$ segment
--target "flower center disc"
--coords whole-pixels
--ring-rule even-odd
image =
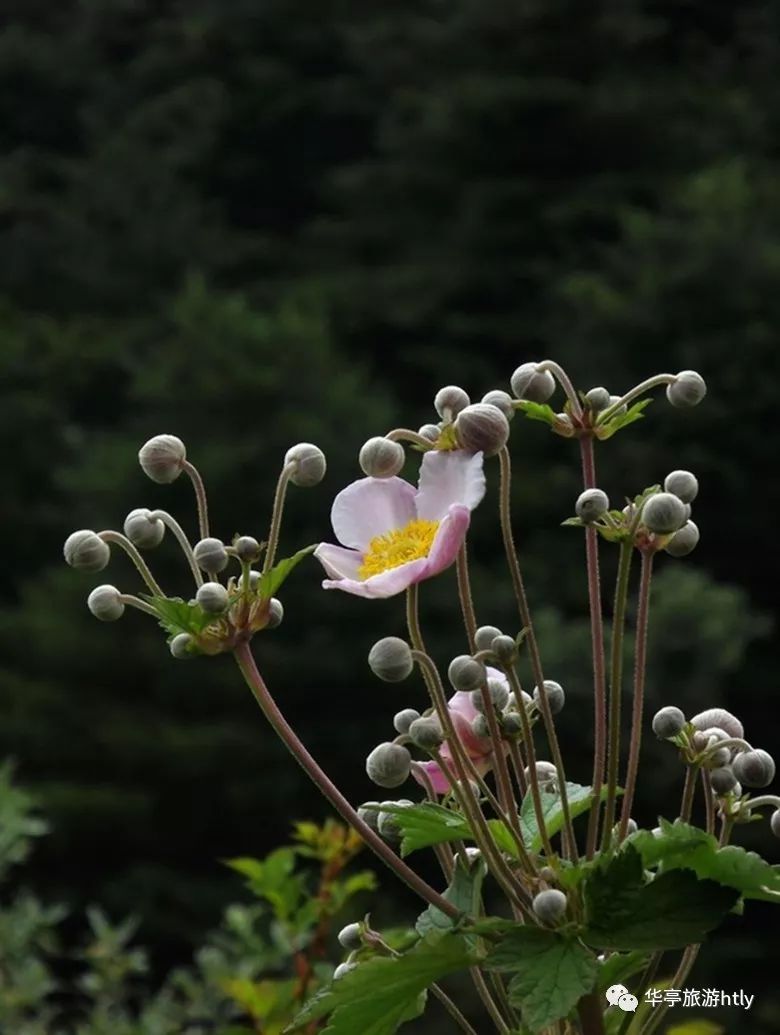
[[[431,520],[415,519],[403,527],[373,538],[370,542],[359,571],[360,578],[364,580],[414,560],[428,556],[440,522]]]

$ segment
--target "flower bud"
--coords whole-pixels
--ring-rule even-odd
[[[139,549],[149,549],[158,546],[164,537],[165,527],[163,521],[158,518],[152,518],[150,509],[144,508],[139,508],[131,511],[125,519],[123,527],[124,533],[129,540]]]
[[[775,837],[780,838],[780,810],[776,810],[772,815],[770,821],[770,827],[771,831]]]
[[[195,561],[200,568],[210,574],[215,574],[221,571],[227,566],[229,557],[223,542],[217,538],[209,537],[200,540],[195,546],[193,551]]]
[[[71,534],[65,542],[63,549],[64,558],[68,565],[74,568],[87,571],[96,572],[105,568],[110,558],[110,547],[92,530],[79,530]]]
[[[702,751],[707,747],[708,739],[702,731],[696,731],[692,737],[692,746],[697,751]]]
[[[537,780],[541,788],[545,790],[549,790],[553,788],[557,781],[557,771],[555,765],[547,761],[540,760],[536,762],[535,768]],[[526,767],[525,772],[526,780],[530,782],[531,776],[531,772],[530,767]]]
[[[501,719],[501,726],[504,733],[508,736],[515,736],[522,732],[522,719],[518,713],[509,711],[504,713]]]
[[[562,918],[567,908],[567,896],[558,889],[549,889],[540,892],[533,898],[532,907],[537,917],[545,924],[554,924]]]
[[[515,410],[511,396],[503,390],[492,390],[485,394],[482,399],[482,403],[494,406],[500,410],[508,421],[512,420],[515,414]]]
[[[508,420],[500,409],[490,404],[478,403],[467,407],[461,411],[455,422],[455,429],[460,446],[471,453],[482,452],[486,458],[493,456],[501,450],[508,440],[510,430]]]
[[[487,682],[487,690],[493,703],[494,707],[497,711],[501,711],[505,708],[509,698],[509,691],[505,682],[499,679],[489,678]],[[480,713],[484,712],[484,692],[481,687],[472,691],[470,695],[473,706]]]
[[[416,718],[410,725],[407,733],[414,744],[424,750],[431,751],[438,749],[444,741],[443,733],[438,719],[434,716]]]
[[[664,481],[664,490],[677,496],[683,503],[690,504],[697,496],[699,487],[697,478],[691,472],[683,470],[675,470],[668,474]]]
[[[588,523],[596,520],[605,514],[609,509],[609,499],[606,493],[596,487],[586,490],[579,495],[575,505],[575,511],[577,515],[583,522]]]
[[[691,520],[687,520],[685,524],[676,532],[672,536],[663,549],[671,556],[678,558],[688,555],[695,548],[699,541],[700,537],[698,526]]]
[[[611,397],[609,391],[603,387],[596,387],[589,390],[585,396],[585,401],[592,412],[597,413],[607,408],[610,404]]]
[[[435,396],[434,405],[436,411],[443,420],[451,421],[470,404],[470,397],[461,387],[450,385],[440,389]]]
[[[358,807],[357,812],[358,817],[364,821],[372,830],[378,831],[379,806],[379,802],[374,801],[370,801],[364,803]]]
[[[260,558],[262,551],[261,546],[257,539],[251,536],[240,536],[235,540],[233,544],[237,556],[240,561],[248,563],[256,562]]]
[[[436,443],[440,437],[441,429],[435,424],[428,423],[421,426],[418,430],[418,435],[432,443]]]
[[[333,974],[332,980],[336,981],[342,978],[347,974],[357,968],[357,963],[353,962],[343,962],[336,967]]]
[[[349,951],[355,951],[361,948],[362,944],[362,925],[359,923],[351,923],[341,929],[337,936],[339,942],[342,947]]]
[[[206,612],[210,614],[220,614],[225,611],[228,605],[228,593],[224,586],[216,582],[207,582],[198,588],[196,595],[197,604]]]
[[[731,760],[731,752],[727,746],[713,751],[706,760],[704,764],[706,769],[717,769],[726,766]],[[712,747],[714,742],[710,742],[710,747]]]
[[[638,828],[638,824],[633,818],[629,818],[627,824],[627,833],[629,836],[637,832]]]
[[[486,670],[484,664],[469,655],[460,655],[452,660],[448,669],[448,676],[452,686],[455,690],[468,691],[475,689],[483,685],[487,679]]]
[[[490,650],[494,639],[502,634],[501,630],[494,626],[487,625],[478,628],[475,635],[475,644],[478,651]]]
[[[565,703],[565,693],[561,685],[555,681],[549,680],[545,680],[543,685],[544,687],[551,714],[556,715],[562,711]],[[533,699],[538,705],[540,701],[540,693],[538,685],[533,692]]]
[[[755,749],[737,754],[732,764],[734,774],[742,785],[753,788],[762,788],[767,786],[773,781],[775,774],[775,764],[773,759],[765,750]]]
[[[405,679],[411,674],[414,664],[411,649],[405,641],[397,637],[384,637],[373,645],[368,656],[368,664],[374,674],[383,681],[392,682],[399,682]]]
[[[722,708],[717,707],[708,709],[696,715],[690,720],[693,727],[697,730],[708,730],[714,727],[724,731],[730,737],[744,739],[744,726],[733,714]]]
[[[654,716],[652,722],[652,727],[653,731],[659,739],[671,739],[682,731],[686,724],[685,714],[678,708],[674,706],[667,706],[660,709]]]
[[[623,397],[619,395],[610,395],[609,400],[609,407],[616,405],[620,400]],[[613,416],[619,416],[625,414],[627,411],[627,404],[622,404],[615,412]]]
[[[690,408],[700,403],[706,394],[707,389],[705,381],[697,372],[690,370],[684,370],[677,374],[674,382],[666,386],[666,394],[670,403],[677,408]]]
[[[646,499],[642,513],[642,520],[649,531],[658,534],[667,534],[676,531],[685,522],[685,506],[677,496],[668,492],[660,492]]]
[[[313,487],[323,480],[326,470],[326,458],[320,447],[306,442],[297,444],[289,449],[285,455],[284,466],[293,465],[293,469],[290,475],[290,482],[299,487]]]
[[[186,457],[186,449],[183,442],[178,437],[167,434],[161,434],[153,437],[144,444],[139,451],[138,457],[141,468],[150,479],[157,483],[164,484],[173,482],[181,473]]]
[[[493,639],[490,649],[502,664],[509,666],[516,660],[518,653],[518,647],[514,638],[508,635],[502,634]]]
[[[473,734],[479,738],[486,739],[490,737],[490,727],[487,718],[484,714],[478,714],[472,722],[471,727]]]
[[[409,751],[403,746],[389,742],[385,742],[375,747],[366,759],[366,771],[371,781],[381,787],[392,788],[399,786],[408,778],[410,772],[411,758]]]
[[[277,598],[270,598],[269,605],[268,619],[266,629],[272,629],[277,628],[282,622],[284,615],[284,608],[282,602]]]
[[[397,712],[393,719],[393,725],[395,730],[402,735],[407,734],[410,726],[415,720],[420,718],[420,713],[414,709],[405,709]]]
[[[719,795],[724,795],[732,791],[738,783],[733,771],[729,766],[722,766],[713,769],[710,774],[710,781],[713,791]]]
[[[124,614],[125,606],[121,599],[120,591],[111,585],[101,585],[92,590],[87,601],[87,605],[91,613],[101,621],[116,621]]]
[[[538,363],[529,362],[521,365],[515,370],[511,378],[511,388],[516,398],[523,399],[539,403],[545,403],[551,397],[555,390],[555,381],[550,371],[537,372]]]
[[[393,477],[399,474],[405,462],[405,451],[401,444],[385,437],[375,436],[366,441],[360,450],[359,457],[360,467],[367,476],[383,479]]]
[[[170,651],[173,657],[180,660],[188,659],[194,656],[190,649],[193,643],[192,637],[186,633],[180,633],[173,637],[169,644]]]
[[[378,815],[377,827],[378,831],[383,838],[389,841],[396,842],[401,839],[401,829],[398,817],[394,812],[380,811]],[[411,801],[404,799],[403,800],[382,802],[380,806],[409,807],[413,805]]]

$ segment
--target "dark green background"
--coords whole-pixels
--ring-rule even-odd
[[[460,383],[477,399],[525,361],[550,355],[565,365],[580,388],[603,383],[616,392],[659,370],[700,369],[710,388],[696,412],[673,411],[660,395],[643,421],[599,450],[600,482],[617,502],[683,465],[699,475],[701,546],[689,560],[660,562],[651,632],[650,705],[731,706],[759,746],[778,751],[777,653],[771,637],[778,585],[776,476],[780,238],[778,5],[498,0],[398,0],[394,3],[285,0],[190,0],[186,2],[5,0],[0,7],[0,218],[0,440],[3,444],[0,755],[13,755],[55,825],[30,877],[49,897],[102,901],[116,914],[138,911],[161,966],[183,956],[237,886],[217,860],[236,854],[260,854],[286,837],[293,818],[325,816],[324,806],[264,726],[229,659],[176,664],[150,622],[132,614],[114,626],[97,626],[83,605],[94,580],[63,568],[60,544],[74,527],[118,527],[133,506],[166,506],[195,530],[189,486],[155,487],[137,469],[135,451],[154,432],[178,433],[207,480],[217,534],[264,534],[280,458],[295,440],[317,441],[329,454],[329,476],[317,490],[291,492],[282,552],[329,537],[329,500],[357,472],[356,451],[369,435],[432,419],[431,398],[441,384]],[[320,591],[318,565],[307,561],[284,588],[284,626],[256,644],[262,669],[299,732],[354,801],[373,796],[362,763],[400,706],[423,704],[421,686],[387,687],[372,678],[364,659],[375,637],[402,630],[401,601],[369,602]],[[519,418],[513,425],[516,523],[549,671],[570,693],[561,733],[573,776],[589,776],[590,693],[582,542],[577,531],[559,528],[579,490],[576,447]],[[773,1032],[780,1022],[771,909],[751,903],[744,918],[703,953],[694,981],[758,995],[750,1017],[726,1016],[734,1031]],[[511,628],[515,618],[495,527],[495,471],[488,499],[474,517],[473,566],[480,618]],[[647,740],[636,817],[645,824],[674,809],[681,777],[672,751]],[[423,591],[427,638],[443,663],[463,646],[451,573]],[[168,543],[153,560],[165,587],[187,594],[186,571]],[[744,842],[780,860],[765,824],[744,831]],[[126,591],[136,587],[129,568],[117,559],[109,577]],[[606,554],[605,585],[610,588],[615,559]]]

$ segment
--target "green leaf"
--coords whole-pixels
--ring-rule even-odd
[[[415,851],[438,844],[460,840],[474,840],[474,836],[466,819],[458,812],[437,804],[426,802],[413,806],[383,806],[382,811],[391,812],[396,818],[402,835],[401,848],[401,856],[405,857]],[[514,835],[501,820],[488,820],[488,825],[500,849],[515,858],[519,857]]]
[[[443,894],[444,898],[455,906],[460,912],[470,916],[479,916],[481,899],[481,887],[487,871],[483,859],[477,859],[470,866],[458,855],[451,882]],[[414,928],[422,938],[434,930],[444,931],[452,929],[455,921],[436,906],[430,905],[418,918]]]
[[[523,800],[520,811],[520,822],[523,839],[531,851],[539,851],[542,845],[532,794],[529,789]],[[559,792],[540,791],[544,824],[550,838],[563,827],[563,814]],[[566,787],[570,813],[573,819],[590,808],[593,796],[591,787],[567,782]],[[602,787],[601,800],[605,799],[608,788]]]
[[[187,633],[196,636],[217,620],[215,615],[206,613],[197,603],[189,603],[178,597],[170,598],[140,594],[143,598],[154,608],[161,626],[172,636],[182,633]]]
[[[651,403],[653,398],[649,397],[632,404],[623,414],[618,413],[607,422],[596,426],[596,435],[601,441],[612,437],[617,431],[645,417],[643,412]]]
[[[520,400],[514,402],[515,407],[519,410],[529,419],[544,422],[551,426],[555,424],[557,419],[555,412],[548,404],[541,404],[526,400]]]
[[[617,950],[653,950],[679,948],[703,941],[707,933],[719,925],[738,899],[740,893],[710,880],[699,880],[691,870],[673,870],[662,874],[645,884],[642,857],[630,843],[626,848],[590,873],[585,884],[586,929],[582,936],[585,942],[598,948]]]
[[[276,592],[292,571],[304,557],[312,553],[316,548],[316,543],[298,551],[290,557],[282,559],[268,571],[263,574],[259,580],[256,589],[256,595],[260,598],[267,600],[274,596]]]
[[[297,1031],[314,1020],[330,1016],[325,1035],[394,1035],[401,1023],[419,1015],[424,1005],[420,996],[431,984],[448,974],[465,968],[478,961],[467,940],[455,934],[430,935],[416,944],[411,950],[399,957],[374,957],[363,962],[313,997],[304,1007],[287,1031]]]
[[[533,927],[517,926],[489,955],[485,965],[489,968],[514,973],[508,988],[511,1003],[520,1007],[524,1023],[535,1033],[568,1015],[581,997],[593,989],[598,971],[597,959],[577,939],[556,932]]]
[[[644,969],[650,958],[649,953],[638,951],[623,953],[614,953],[600,965],[598,976],[598,989],[604,990],[615,984],[622,984],[628,979]]]

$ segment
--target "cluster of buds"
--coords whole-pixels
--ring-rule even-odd
[[[449,385],[438,390],[434,399],[434,407],[439,418],[438,422],[422,424],[412,439],[422,449],[448,450],[461,449],[471,453],[482,453],[486,457],[494,456],[506,445],[510,432],[509,422],[514,415],[515,409],[512,398],[506,392],[499,390],[488,392],[479,403],[472,403],[469,394],[459,386]],[[369,475],[375,473],[364,468]]]

